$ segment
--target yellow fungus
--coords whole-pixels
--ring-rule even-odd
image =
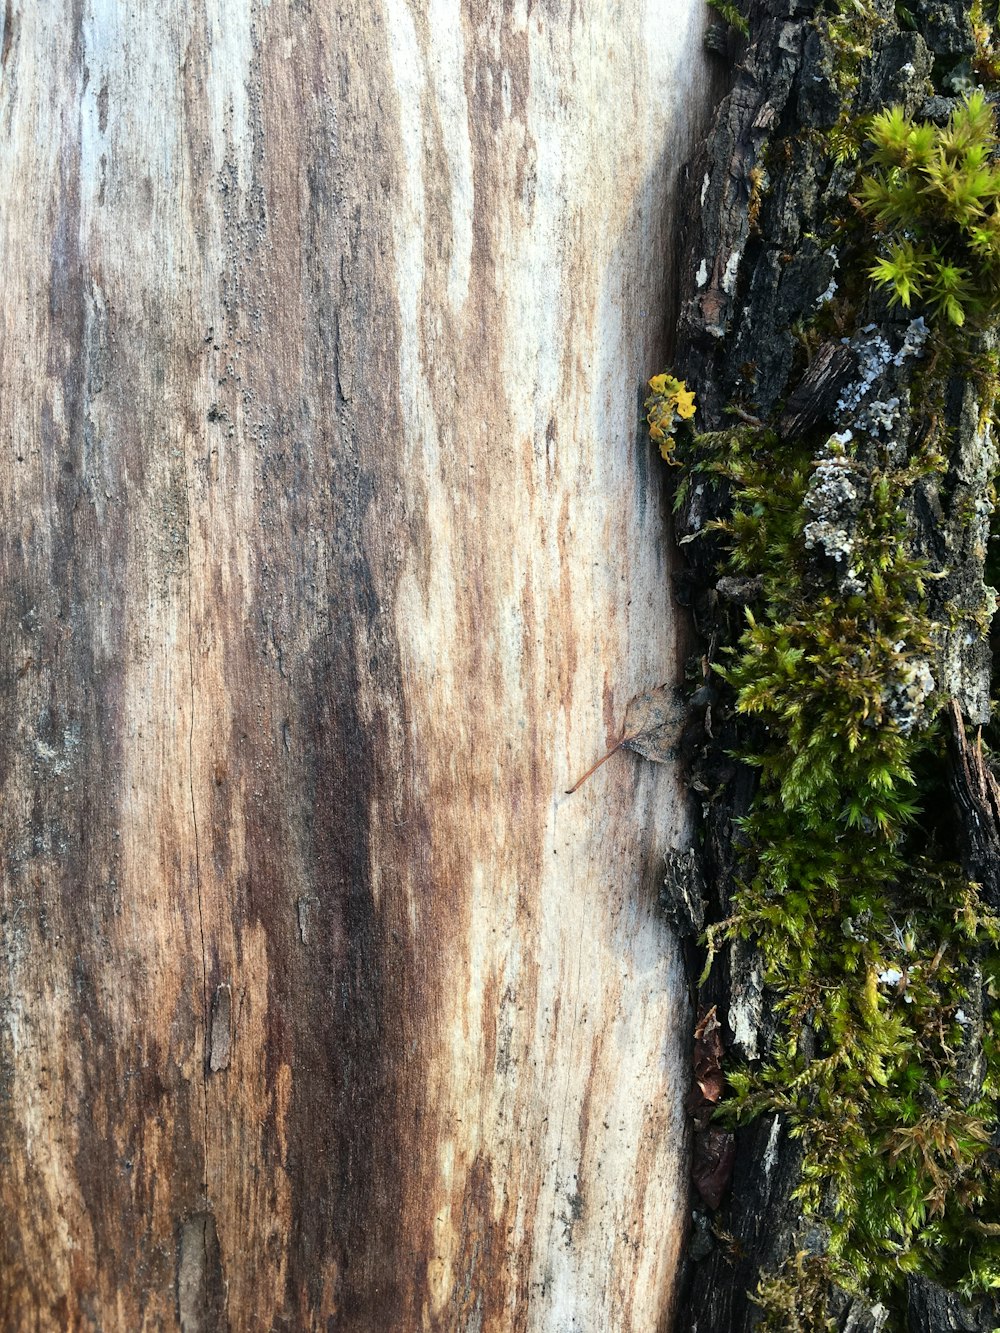
[[[677,412],[680,417],[686,420],[692,418],[696,412],[695,403],[695,395],[693,391],[687,391],[682,382],[681,383],[677,397]]]

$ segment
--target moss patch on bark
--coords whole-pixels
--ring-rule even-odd
[[[676,527],[690,564],[681,586],[705,645],[692,671],[701,713],[692,740],[691,783],[702,804],[708,963],[701,996],[728,1014],[727,1090],[712,1130],[731,1126],[739,1149],[733,1197],[717,1212],[695,1209],[697,1248],[687,1285],[691,1329],[923,1329],[920,1302],[973,1301],[960,1315],[991,1328],[1000,1273],[1000,867],[991,865],[990,829],[970,831],[957,768],[974,766],[985,791],[990,783],[989,729],[991,691],[990,629],[997,599],[985,576],[998,462],[993,433],[998,389],[993,263],[1000,263],[1000,177],[993,107],[973,86],[992,66],[995,32],[986,17],[955,5],[760,5],[749,10],[751,41],[702,163],[701,211],[689,230],[687,295],[674,371],[698,397],[696,421],[674,422],[669,461],[680,465]],[[745,1285],[752,1297],[714,1295],[724,1281]],[[751,1212],[773,1208],[766,1236]]]

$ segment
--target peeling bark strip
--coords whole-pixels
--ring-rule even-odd
[[[663,359],[673,216],[664,192],[698,131],[701,7],[678,0],[615,6],[273,0],[100,6],[87,0],[7,0],[0,51],[1,236],[5,275],[0,404],[3,936],[0,982],[0,1324],[5,1330],[123,1329],[654,1329],[667,1323],[682,1216],[684,980],[654,898],[662,854],[681,837],[684,805],[672,770],[623,757],[570,802],[562,790],[610,740],[628,700],[663,677],[675,658],[660,479],[636,422],[640,385]]]
[[[177,1276],[177,1317],[181,1333],[212,1333],[225,1323],[225,1294],[217,1231],[212,1214],[198,1214],[185,1221],[180,1229]]]
[[[232,994],[230,985],[219,985],[213,997],[211,1009],[209,1047],[209,1069],[213,1074],[229,1067],[233,1036],[232,1029]]]
[[[965,730],[990,721],[991,669],[988,629],[996,604],[985,568],[997,461],[993,416],[998,378],[993,332],[966,346],[969,358],[951,362],[912,311],[894,310],[829,242],[834,217],[847,216],[840,230],[855,264],[861,247],[851,227],[856,163],[831,142],[852,121],[897,102],[906,113],[946,123],[979,58],[963,3],[839,7],[788,0],[748,4],[750,37],[705,148],[690,170],[692,203],[682,264],[680,341],[671,370],[698,394],[698,431],[688,463],[700,461],[697,448],[761,449],[803,454],[808,525],[798,534],[814,602],[873,596],[847,558],[874,503],[874,470],[898,476],[933,438],[948,458],[899,484],[897,546],[908,542],[925,563],[927,589],[911,601],[930,628],[922,662],[912,644],[904,689],[885,679],[884,708],[899,734],[919,731],[942,695],[942,742],[920,779],[937,808],[922,810],[931,834],[913,834],[916,855],[939,858],[981,885],[980,902],[996,908],[1000,878],[1000,798],[987,752]],[[729,1144],[706,1112],[722,1075],[740,1068],[754,1089],[770,1059],[778,1070],[790,1040],[775,1007],[782,996],[766,986],[752,934],[726,945],[699,997],[704,1017],[694,1044],[696,1082],[688,1104],[696,1130],[695,1203],[679,1329],[695,1333],[743,1333],[754,1328],[924,1333],[995,1328],[1000,1311],[992,1294],[970,1303],[960,1300],[955,1273],[906,1277],[882,1300],[836,1286],[844,1273],[830,1257],[830,1232],[842,1215],[831,1201],[806,1214],[797,1191],[810,1188],[803,1157],[809,1146],[789,1134],[789,1117],[813,1114],[806,1077],[785,1098],[786,1112],[762,1114],[738,1131],[731,1189],[721,1207]],[[720,470],[689,473],[679,499],[678,535],[690,562],[678,585],[704,643],[700,733],[690,733],[690,782],[703,800],[703,858],[698,874],[671,859],[664,895],[678,922],[723,922],[729,918],[767,845],[749,847],[738,822],[753,808],[757,771],[738,762],[733,753],[768,752],[772,717],[763,705],[760,722],[735,714],[733,691],[708,672],[742,635],[745,603],[762,620],[772,612],[761,597],[776,571],[744,568],[719,578],[726,545],[710,525],[733,517],[734,479]],[[926,1080],[914,1095],[920,1125],[990,1103],[984,1095],[984,947],[976,937],[954,983],[963,1001],[939,1099]],[[787,1057],[805,1070],[830,1052],[819,996],[800,1016],[799,1043]],[[993,1115],[973,1128],[995,1180],[998,1137]],[[967,1236],[995,1238],[998,1218],[968,1216]],[[804,886],[791,875],[782,892],[769,880],[775,912]],[[839,11],[854,46],[838,49],[830,28]],[[709,1014],[725,1016],[724,1042],[707,1044]],[[920,373],[936,354],[950,369],[937,381]],[[887,968],[870,983],[906,984],[903,972]],[[847,1121],[829,1115],[830,1139],[847,1133]],[[758,1283],[773,1276],[765,1321]],[[894,1243],[891,1198],[882,1240]],[[852,886],[844,881],[826,890],[848,899]],[[916,30],[901,31],[896,18],[908,14]],[[704,875],[705,901],[689,902]],[[955,1151],[951,1184],[962,1184]],[[845,287],[822,321],[817,314]],[[867,12],[868,29],[851,31]],[[845,937],[856,924],[844,914]]]

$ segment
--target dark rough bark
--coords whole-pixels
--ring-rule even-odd
[[[997,1320],[997,1307],[995,1302],[986,1302],[973,1310],[953,1294],[945,1291],[935,1283],[919,1277],[912,1277],[907,1283],[907,1322],[909,1333],[994,1333]]]
[[[969,743],[961,712],[956,703],[949,710],[949,775],[951,788],[965,838],[965,861],[967,873],[982,886],[985,896],[992,906],[1000,908],[1000,787],[984,757],[981,744]]]
[[[751,42],[741,45],[740,61],[703,152],[687,170],[690,210],[681,265],[682,318],[674,369],[698,394],[700,430],[718,430],[733,422],[726,409],[775,425],[782,440],[798,441],[816,429],[873,428],[869,406],[895,400],[892,435],[899,454],[927,428],[927,407],[911,390],[920,367],[919,330],[875,293],[865,297],[855,322],[804,357],[795,324],[810,319],[838,278],[838,256],[821,240],[830,211],[844,206],[858,167],[836,162],[828,138],[844,103],[832,76],[838,57],[811,2],[773,0],[750,5]],[[979,725],[989,720],[991,653],[981,626],[992,610],[984,572],[990,506],[984,503],[997,460],[990,430],[980,429],[978,400],[972,384],[953,378],[942,410],[954,440],[947,479],[916,484],[907,501],[915,547],[939,575],[930,594],[930,612],[946,624],[933,645],[936,683],[953,698],[951,781],[967,873],[982,883],[987,901],[997,903],[1000,830],[997,784],[961,721]],[[714,1214],[695,1191],[692,1235],[679,1329],[686,1333],[744,1333],[759,1321],[752,1295],[761,1275],[792,1253],[823,1254],[823,1225],[804,1221],[791,1195],[798,1180],[799,1152],[779,1117],[764,1116],[738,1133],[730,1196]],[[755,775],[730,756],[741,738],[724,690],[708,684],[695,697],[695,720],[688,734],[689,780],[702,801],[701,868],[670,866],[665,894],[675,919],[688,927],[728,916],[739,855],[738,821],[752,801]],[[945,95],[960,88],[973,47],[967,16],[959,0],[954,5],[913,4],[917,31],[899,31],[892,4],[883,4],[851,109],[856,116],[899,102],[908,112],[944,119],[954,104],[950,96],[928,97],[931,74]],[[726,490],[690,487],[677,518],[688,564],[676,587],[700,634],[704,668],[734,639],[753,588],[718,574],[719,549],[712,538],[692,539],[729,510]],[[770,1008],[750,946],[733,945],[720,954],[699,998],[726,1016],[728,1055],[752,1061],[765,1057],[775,1037]],[[913,1279],[908,1287],[908,1333],[993,1327],[1000,1319],[990,1301],[974,1312],[927,1279]],[[879,1330],[889,1316],[885,1308],[841,1295],[832,1304],[841,1330]],[[817,550],[817,591],[850,577],[828,552]],[[971,1101],[983,1078],[973,1033],[966,1073]],[[970,975],[969,1021],[982,1022],[981,984]],[[830,514],[831,526],[849,532],[853,518],[851,502]],[[707,1131],[695,1121],[696,1160]],[[704,882],[704,902],[692,901],[692,886]],[[865,502],[860,478],[855,506]]]

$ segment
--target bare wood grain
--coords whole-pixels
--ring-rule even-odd
[[[659,482],[636,424],[641,381],[661,365],[672,235],[669,189],[698,119],[697,7],[677,0],[613,5],[302,2],[113,4],[108,0],[9,1],[4,19],[0,92],[5,288],[0,336],[3,961],[0,977],[0,1320],[5,1329],[632,1329],[665,1327],[686,1194],[682,1150],[684,992],[672,939],[654,909],[662,856],[684,824],[676,774],[623,755],[570,800],[562,789],[616,733],[628,698],[663,679],[676,659]]]

